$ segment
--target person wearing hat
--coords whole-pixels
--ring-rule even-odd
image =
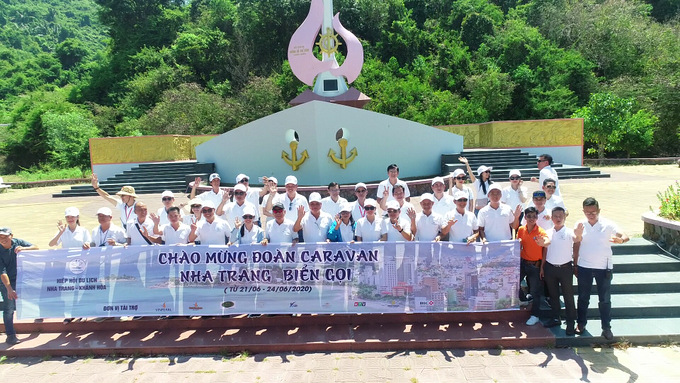
[[[202,202],[199,198],[194,198],[189,201],[188,205],[190,210],[190,214],[185,214],[183,217],[183,223],[187,225],[198,222],[202,218],[201,211],[202,206]]]
[[[476,197],[475,200],[475,211],[478,215],[479,210],[489,203],[488,193],[490,186],[493,182],[490,180],[492,167],[484,165],[479,166],[477,170],[477,177],[473,174],[468,161],[465,157],[459,157],[459,160],[466,165],[470,179],[473,183],[472,187],[475,192]]]
[[[458,192],[465,192],[467,195],[468,204],[467,208],[470,212],[474,212],[474,194],[471,188],[465,185],[467,177],[464,170],[460,169],[456,169],[455,171],[451,173],[451,177],[449,179],[449,195],[454,196]]]
[[[532,202],[530,207],[535,207],[537,210],[538,218],[536,224],[545,230],[551,229],[554,225],[551,218],[551,211],[546,208],[546,193],[542,190],[537,190],[532,193]],[[521,221],[521,225],[526,225],[526,219],[522,217]]]
[[[154,222],[150,219],[148,219],[148,209],[146,204],[142,202],[138,202],[135,206],[135,216],[127,224],[126,229],[127,245],[149,245],[153,243],[160,243],[160,237],[153,234]]]
[[[441,238],[441,230],[444,225],[444,220],[441,215],[433,211],[435,197],[430,193],[423,193],[420,198],[420,204],[422,211],[419,213],[411,215],[411,226],[415,229],[413,232],[416,241],[433,241],[438,242]]]
[[[212,173],[209,177],[209,183],[211,186],[211,190],[204,192],[197,196],[196,195],[196,191],[201,182],[202,181],[200,177],[196,177],[194,182],[192,188],[189,199],[192,200],[195,198],[199,198],[202,202],[211,201],[214,207],[218,206],[221,202],[225,193],[229,193],[225,190],[220,188],[221,183],[221,179],[219,173]]]
[[[126,234],[124,229],[112,223],[112,212],[110,208],[106,207],[101,207],[96,213],[99,226],[92,231],[92,242],[90,243],[91,247],[114,246],[127,244]]]
[[[439,214],[442,218],[446,216],[447,213],[455,209],[455,204],[453,198],[450,194],[445,193],[445,185],[443,177],[434,177],[431,182],[431,188],[433,192],[434,203],[432,209],[435,213]]]
[[[377,190],[377,196],[376,200],[380,206],[383,206],[383,202],[390,201],[394,199],[393,192],[393,187],[400,184],[403,188],[405,194],[404,198],[408,201],[410,201],[410,192],[407,184],[403,181],[399,180],[399,167],[395,164],[391,164],[387,167],[388,179],[385,180],[379,183]],[[387,201],[383,201],[384,198]]]
[[[502,197],[501,202],[506,204],[514,210],[519,204],[523,207],[528,198],[527,197],[527,187],[522,186],[523,182],[521,177],[521,173],[518,169],[514,169],[509,171],[509,177],[510,185],[504,188]]]
[[[273,205],[273,198],[276,197],[278,189],[278,180],[274,177],[268,177],[263,189],[268,193],[266,197],[262,199],[261,207],[262,211],[262,216],[267,217],[273,217],[273,214],[271,210],[271,206]]]
[[[246,206],[243,210],[242,217],[243,223],[238,226],[233,228],[230,237],[230,241],[227,245],[236,244],[258,244],[262,242],[264,238],[264,230],[259,226],[255,224],[255,218],[256,210],[251,206]]]
[[[235,185],[234,190],[234,201],[229,202],[228,198],[228,194],[225,193],[222,200],[217,208],[216,212],[217,216],[227,221],[230,225],[233,228],[240,225],[243,212],[246,207],[252,207],[253,211],[255,211],[256,221],[260,220],[257,211],[257,207],[247,200],[247,187],[241,183]]]
[[[357,200],[352,202],[352,217],[355,222],[358,222],[358,220],[366,216],[365,206],[365,202],[367,199],[367,187],[365,183],[360,182],[355,185],[354,192]]]
[[[296,233],[302,229],[304,241],[308,243],[326,242],[327,237],[327,233],[333,221],[333,216],[322,210],[323,205],[321,195],[317,192],[312,192],[309,197],[309,211],[305,213],[304,206],[298,206],[298,215],[293,228]]]
[[[363,209],[365,212],[365,216],[356,220],[355,237],[356,242],[372,242],[379,241],[381,237],[381,233],[382,225],[381,226],[382,218],[377,213],[377,203],[374,199],[368,198],[363,202]]]
[[[173,206],[168,209],[167,217],[168,219],[168,224],[162,224],[159,216],[151,214],[151,220],[154,222],[153,233],[160,237],[147,237],[151,242],[158,243],[164,243],[170,245],[188,244],[188,237],[191,229],[189,225],[184,224],[181,219],[179,207]]]
[[[6,343],[12,345],[20,343],[13,325],[14,319],[14,312],[16,309],[16,300],[18,296],[16,292],[17,268],[17,256],[21,251],[32,250],[38,250],[38,247],[22,239],[14,238],[11,229],[3,226],[0,230],[0,269],[1,277],[0,292],[4,303],[3,314],[3,323],[5,327],[5,332],[7,336]]]
[[[290,175],[285,178],[285,187],[286,191],[284,193],[278,194],[272,199],[272,203],[274,204],[278,202],[282,203],[286,210],[286,218],[292,222],[297,220],[299,206],[304,206],[306,212],[309,210],[308,200],[301,194],[297,193],[298,185],[298,179],[294,176]],[[268,205],[267,210],[270,210]]]
[[[337,216],[340,212],[340,207],[344,204],[348,203],[347,199],[340,197],[340,188],[338,182],[330,182],[327,189],[328,190],[329,196],[322,199],[322,210],[329,214],[333,217]]]
[[[327,238],[329,242],[344,242],[353,243],[354,241],[356,223],[352,221],[351,210],[352,210],[350,204],[346,203],[341,205],[339,214],[332,223],[327,234]]]
[[[507,205],[499,202],[502,196],[501,187],[497,184],[492,184],[488,190],[489,204],[480,210],[478,214],[479,236],[480,240],[484,243],[506,240],[513,240],[512,232],[519,227],[519,217],[521,213],[521,207],[518,206],[514,211]]]
[[[235,186],[240,184],[246,187],[246,200],[252,204],[256,209],[257,217],[256,222],[260,220],[259,207],[261,198],[268,194],[267,188],[258,188],[250,187],[249,182],[249,177],[242,173],[237,175],[235,181],[236,181]],[[266,186],[268,182],[268,177],[263,176],[262,181]]]
[[[445,224],[442,230],[442,236],[448,235],[449,242],[464,243],[469,244],[476,241],[479,235],[479,230],[477,217],[467,207],[469,202],[467,193],[462,191],[457,191],[453,197],[456,204],[456,209],[448,213],[445,217]]]
[[[403,185],[395,185],[392,189],[394,200],[400,205],[401,218],[407,221],[411,222],[411,215],[415,216],[415,209],[414,205],[409,202],[405,200],[405,190]],[[387,198],[383,198],[380,202],[380,206],[384,213],[387,209],[386,203],[388,202]],[[414,228],[412,225],[411,229],[413,232]],[[387,192],[387,189],[384,191]]]
[[[272,207],[273,220],[268,220],[266,226],[266,238],[261,243],[262,245],[273,244],[297,244],[300,238],[294,229],[294,223],[286,218],[286,209],[282,202],[276,202]]]
[[[106,191],[100,188],[97,175],[92,173],[91,183],[95,191],[106,200],[113,204],[120,213],[120,218],[123,228],[126,228],[127,222],[133,218],[133,213],[134,213],[137,195],[136,196],[134,187],[127,185],[122,187],[120,191],[115,194],[122,199],[119,200],[110,196]]]
[[[175,199],[173,191],[167,190],[161,194],[161,196],[163,207],[159,208],[156,213],[155,216],[159,217],[160,221],[160,225],[166,225],[170,222],[168,218],[168,213],[170,208],[174,206]],[[182,216],[181,209],[180,212],[180,220]],[[151,214],[152,219],[154,216],[154,214]]]
[[[413,241],[413,236],[411,233],[411,226],[409,221],[401,217],[399,203],[395,200],[386,203],[386,209],[388,217],[381,221],[381,236],[380,241],[394,242],[409,241]]]
[[[229,237],[233,228],[228,222],[216,216],[215,211],[215,206],[212,201],[208,200],[203,203],[201,212],[202,212],[203,219],[195,223],[190,226],[191,230],[188,239],[190,243],[200,239],[201,245],[224,245],[229,243]]]
[[[65,210],[65,217],[66,225],[60,219],[57,224],[58,231],[51,241],[49,242],[49,246],[53,247],[61,244],[62,248],[81,248],[86,250],[90,248],[91,239],[90,232],[81,226],[79,220],[79,210],[75,207],[70,207]]]

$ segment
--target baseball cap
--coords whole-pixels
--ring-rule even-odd
[[[285,184],[293,184],[297,185],[298,183],[298,181],[296,177],[292,175],[290,175],[285,178]]]
[[[309,195],[309,203],[316,202],[321,202],[322,199],[320,193],[316,192],[314,192]]]
[[[463,191],[458,191],[456,192],[455,192],[453,197],[455,201],[457,201],[461,199],[468,199],[469,196],[468,193],[467,193]]]
[[[242,216],[249,215],[255,216],[256,214],[255,208],[254,207],[250,205],[246,205],[243,210],[243,212]]]
[[[215,179],[220,179],[221,181],[221,178],[219,174],[217,173],[214,173],[210,174],[209,178],[209,182],[213,182],[211,181]]]
[[[488,190],[487,194],[493,190],[498,190],[502,192],[502,189],[500,185],[496,183],[493,184],[492,183]]]
[[[203,201],[202,200],[198,198],[194,198],[189,201],[189,206],[193,206],[196,205],[201,206],[203,205]]]
[[[64,216],[71,216],[75,217],[79,216],[79,212],[78,208],[74,207],[68,207],[65,211]]]
[[[493,169],[493,167],[491,167],[484,165],[482,165],[478,167],[477,171],[477,175],[480,176],[481,174],[482,173],[488,170],[489,171]]]
[[[238,183],[237,183],[234,188],[234,191],[241,191],[246,192],[247,189],[246,189],[245,185]]]
[[[0,235],[11,235],[12,233],[11,229],[8,227],[3,227],[1,228],[0,229]]]
[[[514,176],[512,175],[520,176],[521,178],[521,174],[520,170],[516,169],[513,169],[509,171],[509,177]]]
[[[167,190],[163,192],[162,191],[161,197],[168,197],[175,198],[174,195],[175,194],[171,191]]]
[[[367,198],[364,202],[364,206],[369,206],[378,207],[377,202],[376,200],[371,198]]]
[[[392,201],[388,201],[386,205],[387,210],[392,209],[399,210],[400,208],[400,207],[399,203],[395,200],[390,200]]]
[[[425,200],[430,200],[428,201],[434,202],[434,196],[430,193],[425,193],[420,196],[420,198],[421,202]]]
[[[351,212],[352,210],[352,208],[350,204],[348,203],[342,203],[340,207],[340,212]]]
[[[96,215],[103,214],[101,215],[112,216],[112,211],[110,208],[106,207],[102,207],[97,210]]]
[[[278,184],[278,181],[276,177],[268,177],[268,180],[274,182],[276,184]]]
[[[545,191],[539,190],[538,191],[534,191],[532,195],[532,198],[546,198],[546,194]]]
[[[277,209],[281,209],[285,210],[284,204],[281,202],[277,202],[273,204],[272,209],[272,210]]]
[[[354,188],[356,190],[363,187],[365,189],[367,189],[367,187],[365,183],[361,182],[360,182],[356,184]]]
[[[465,171],[461,169],[457,169],[452,173],[452,177],[457,177],[461,175],[465,175]]]
[[[440,183],[444,184],[444,181],[442,177],[434,177],[431,182],[431,185],[433,185],[437,183]]]
[[[241,173],[236,176],[236,181],[235,181],[237,184],[241,182],[244,179],[249,180],[249,177],[246,175]]]
[[[212,201],[208,200],[207,200],[203,202],[202,208],[208,208],[215,209],[215,205]]]

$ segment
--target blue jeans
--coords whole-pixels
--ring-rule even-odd
[[[4,284],[0,283],[0,293],[1,293],[4,305],[3,312],[3,321],[5,328],[5,332],[8,337],[17,335],[13,325],[14,313],[16,309],[16,301],[8,299],[8,293],[7,289]]]
[[[587,322],[587,314],[592,288],[593,279],[595,279],[599,301],[598,304],[601,322],[601,326],[603,330],[611,328],[611,289],[612,271],[603,269],[591,269],[578,266],[578,274],[577,278],[578,286],[578,297],[577,320],[579,327],[584,328]]]
[[[526,277],[528,288],[533,300],[531,315],[539,317],[541,303],[543,299],[543,284],[540,278],[540,267],[526,262],[528,261],[521,260],[520,265],[520,281]]]

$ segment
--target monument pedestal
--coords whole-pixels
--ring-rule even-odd
[[[312,101],[322,101],[344,105],[363,109],[366,104],[371,100],[370,98],[353,87],[346,92],[340,95],[331,97],[326,97],[319,95],[308,89],[288,103],[292,106],[297,106]]]

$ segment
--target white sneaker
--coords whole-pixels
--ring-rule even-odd
[[[533,315],[526,321],[526,325],[532,326],[537,324],[540,320],[537,316],[533,316]]]

